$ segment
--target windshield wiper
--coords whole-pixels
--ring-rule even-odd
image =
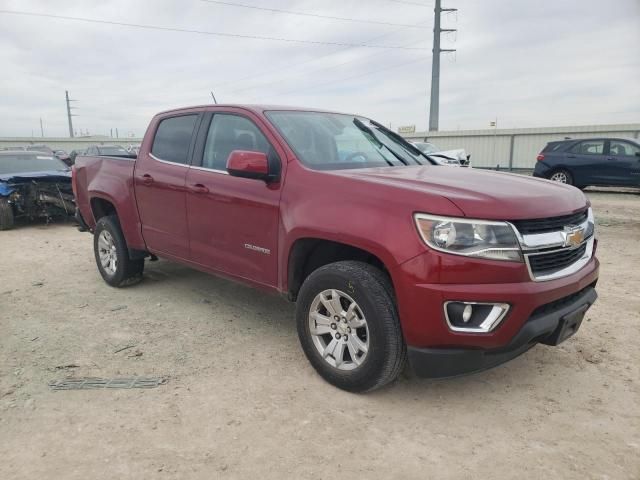
[[[385,148],[395,156],[403,165],[408,165],[408,162],[382,142],[375,134],[373,130],[357,118],[354,118],[353,122],[356,127],[362,131],[368,134],[372,138],[375,143],[377,148]],[[391,166],[393,166],[393,163],[385,157],[383,156],[386,162]]]
[[[411,152],[420,156],[424,157],[432,163],[436,163],[429,155],[423,152],[418,148],[410,142],[409,142],[400,135],[387,128],[383,125],[371,120],[371,124],[372,124],[382,131],[388,136],[400,143],[403,147],[407,149]]]

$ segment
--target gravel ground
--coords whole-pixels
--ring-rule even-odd
[[[0,479],[203,478],[355,478],[485,478],[640,479],[640,197],[639,193],[589,192],[599,224],[600,298],[577,335],[557,348],[539,346],[505,365],[483,373],[452,380],[431,381],[414,378],[408,371],[391,387],[366,395],[346,394],[323,382],[308,364],[297,342],[292,306],[281,299],[163,261],[148,263],[144,282],[128,289],[112,289],[102,282],[94,265],[91,237],[68,225],[26,226],[0,233]],[[168,383],[152,390],[50,391],[48,382],[70,376],[118,377],[137,375],[169,377]]]

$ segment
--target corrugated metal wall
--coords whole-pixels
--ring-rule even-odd
[[[74,149],[84,149],[94,145],[120,145],[125,147],[131,144],[141,144],[142,138],[120,138],[120,139],[104,137],[95,137],[97,138],[85,137],[76,138],[42,137],[27,138],[21,137],[0,138],[0,148],[34,145],[46,145],[55,150],[65,150],[68,152]]]
[[[559,127],[541,128],[452,131],[430,132],[421,132],[403,136],[413,140],[428,141],[433,143],[443,150],[463,148],[471,155],[472,166],[481,168],[522,169],[534,169],[536,156],[548,142],[566,138],[615,137],[640,138],[640,124],[631,124]]]

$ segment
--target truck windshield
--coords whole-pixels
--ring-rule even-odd
[[[318,170],[330,170],[431,164],[432,162],[415,147],[390,130],[377,123],[365,118],[351,115],[319,112],[285,111],[271,111],[265,113],[294,151],[301,162],[310,168]]]

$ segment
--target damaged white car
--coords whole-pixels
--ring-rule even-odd
[[[462,166],[466,167],[470,166],[470,155],[468,155],[464,149],[457,149],[444,151],[440,149],[432,143],[426,142],[412,142],[420,151],[427,155],[435,161],[442,165],[453,166]]]

